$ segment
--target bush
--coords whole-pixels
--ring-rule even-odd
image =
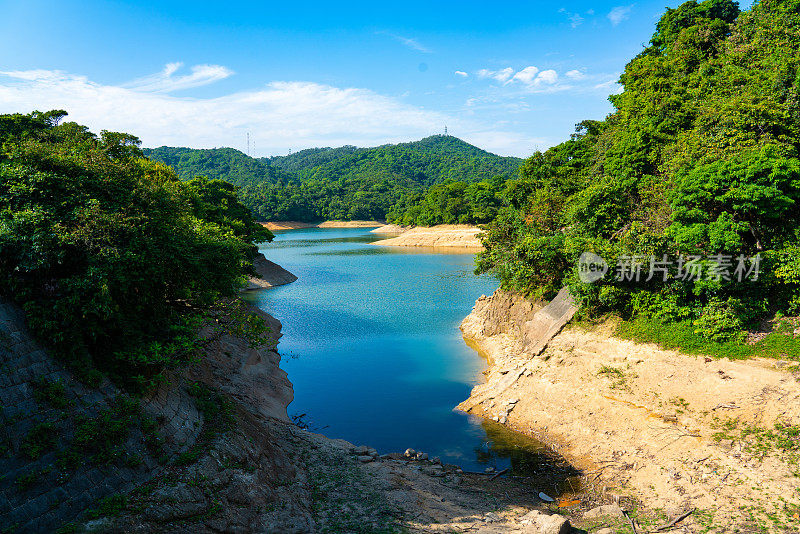
[[[272,238],[270,233],[254,222],[248,210],[237,201],[232,186],[216,180],[199,179],[183,184],[171,168],[143,158],[137,137],[103,130],[99,138],[75,123],[58,124],[67,113],[57,111],[24,115],[0,115],[0,293],[19,302],[34,333],[80,370],[97,366],[121,382],[146,387],[163,369],[186,362],[198,348],[196,332],[204,313],[222,297],[233,296],[252,267],[253,241]]]

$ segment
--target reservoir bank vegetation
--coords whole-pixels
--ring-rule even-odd
[[[69,120],[65,110],[0,115],[0,386],[3,423],[0,438],[0,529],[5,532],[646,532],[686,529],[692,532],[797,532],[800,527],[800,390],[800,0],[759,0],[746,11],[730,0],[691,0],[663,13],[648,44],[626,65],[606,119],[581,121],[569,140],[524,160],[497,156],[448,135],[371,148],[314,148],[272,158],[253,158],[233,149],[143,148],[134,134],[90,130]],[[561,493],[548,496],[540,479],[513,471],[470,472],[415,450],[381,451],[317,435],[285,412],[293,397],[291,379],[279,365],[280,321],[242,299],[242,291],[259,273],[275,235],[259,222],[290,221],[313,224],[323,221],[385,221],[404,228],[462,224],[481,228],[474,272],[496,277],[501,289],[479,300],[461,330],[489,359],[485,380],[459,408],[549,444]],[[589,262],[602,273],[587,280]]]

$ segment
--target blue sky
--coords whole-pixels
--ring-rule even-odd
[[[646,44],[665,6],[677,7],[678,1],[479,2],[295,2],[160,2],[0,0],[0,113],[65,108],[73,120],[100,129],[126,131],[139,136],[145,146],[233,147],[246,150],[246,133],[251,135],[253,156],[275,155],[312,146],[369,146],[417,139],[443,130],[499,154],[525,156],[565,140],[580,120],[603,118],[611,109],[606,96],[620,89],[615,83],[625,64]]]

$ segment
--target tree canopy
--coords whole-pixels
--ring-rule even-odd
[[[25,311],[30,328],[58,354],[81,367],[88,362],[126,381],[141,384],[165,368],[186,361],[196,348],[198,320],[220,299],[234,296],[251,267],[256,242],[271,239],[272,235],[254,221],[249,211],[236,198],[232,185],[218,180],[199,179],[183,183],[169,166],[144,158],[137,138],[128,134],[104,131],[98,137],[74,122],[61,122],[67,113],[60,111],[0,116],[0,294],[17,302]]]
[[[690,1],[666,12],[658,23],[649,46],[627,65],[619,80],[625,90],[609,98],[616,109],[605,120],[581,122],[571,139],[524,162],[519,179],[508,181],[501,196],[505,205],[488,228],[485,251],[478,260],[479,270],[497,273],[505,286],[530,294],[549,295],[567,283],[592,312],[614,311],[663,319],[694,321],[697,332],[713,340],[741,339],[743,328],[773,312],[800,314],[800,206],[800,1],[761,0],[744,13],[730,0]],[[698,280],[681,278],[678,267],[671,268],[669,282],[659,278],[638,283],[613,277],[614,266],[630,258],[700,257],[706,272],[718,272],[731,257],[760,257],[762,276],[747,283],[706,276]],[[608,261],[612,272],[593,285],[579,282],[577,267],[579,256],[589,250]]]
[[[451,136],[436,135],[414,142],[368,148],[345,147],[307,149],[285,156],[258,159],[249,157],[233,149],[200,150],[164,147],[144,151],[149,157],[173,166],[184,180],[199,175],[226,180],[240,188],[240,198],[260,220],[286,220],[317,221],[329,219],[371,219],[398,218],[433,185],[449,182],[478,182],[514,176],[521,161],[517,158],[496,156]],[[457,214],[457,218],[473,223],[472,213],[484,214],[483,206]],[[430,214],[433,204],[426,207],[418,207],[416,213],[424,211]],[[415,224],[416,216],[408,215],[403,219]],[[444,214],[436,214],[436,220],[452,217]],[[460,186],[451,186],[451,194]]]

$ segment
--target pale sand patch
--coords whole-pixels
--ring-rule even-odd
[[[483,250],[483,246],[478,236],[482,230],[474,226],[468,225],[438,225],[431,227],[415,227],[404,231],[398,236],[378,241],[372,244],[384,246],[427,247],[438,247],[459,248],[472,252]]]
[[[296,221],[277,221],[261,222],[261,224],[270,230],[289,230],[311,228],[370,228],[383,226],[386,222],[378,221],[354,220],[356,221],[325,221],[321,223],[312,223]]]
[[[314,227],[317,225],[310,223],[295,221],[271,221],[269,222],[260,222],[260,224],[270,230],[288,230],[308,228]]]
[[[383,226],[385,222],[378,221],[358,220],[352,221],[324,221],[316,226],[320,228],[370,228]]]

